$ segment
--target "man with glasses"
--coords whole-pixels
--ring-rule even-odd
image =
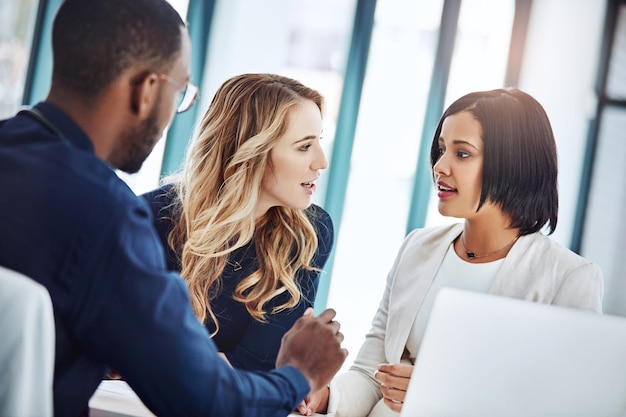
[[[116,175],[113,168],[136,173],[175,114],[189,109],[198,91],[189,81],[190,42],[183,21],[165,0],[64,0],[53,25],[53,77],[48,99],[0,124],[0,220],[0,265],[29,277],[46,286],[54,306],[56,338],[54,388],[55,416],[78,416],[86,413],[88,401],[109,368],[117,370],[153,412],[161,416],[276,416],[288,414],[310,391],[322,388],[340,367],[348,353],[340,346],[343,337],[331,309],[314,318],[311,313],[300,319],[283,339],[276,370],[265,373],[251,373],[235,370],[219,357],[214,344],[191,310],[186,285],[176,273],[166,271],[163,249],[153,228],[150,210]]]
[[[159,74],[159,78],[170,83],[176,87],[180,89],[179,97],[177,101],[176,113],[182,113],[188,110],[195,102],[198,96],[198,87],[192,83],[193,82],[188,81],[183,85],[178,84],[175,80],[165,74]]]

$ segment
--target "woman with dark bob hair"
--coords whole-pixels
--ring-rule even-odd
[[[300,412],[334,412],[336,417],[351,416],[390,416],[401,410],[409,380],[435,296],[442,287],[450,287],[597,312],[601,312],[603,288],[602,272],[596,264],[574,253],[547,236],[555,230],[558,215],[557,160],[556,144],[549,120],[543,108],[533,97],[518,89],[508,88],[467,94],[450,105],[444,113],[436,129],[431,147],[431,165],[438,198],[438,210],[442,215],[464,220],[450,225],[416,229],[407,236],[390,271],[385,291],[371,329],[353,365],[348,372],[335,378],[330,386],[310,396]]]

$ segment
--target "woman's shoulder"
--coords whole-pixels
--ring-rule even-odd
[[[463,223],[453,223],[444,225],[424,227],[414,229],[406,235],[398,251],[398,259],[402,258],[408,254],[412,259],[416,257],[430,257],[435,253],[444,253],[446,248],[456,239],[463,229]]]
[[[173,184],[169,183],[161,186],[150,191],[149,191],[139,195],[149,202],[156,201],[170,201],[173,197]]]
[[[405,241],[407,242],[412,242],[426,240],[438,240],[443,239],[448,240],[450,237],[455,238],[461,233],[463,227],[463,223],[453,223],[449,224],[419,228],[414,229],[406,236]]]
[[[328,223],[332,224],[332,220],[329,213],[324,209],[320,206],[313,204],[311,204],[305,211],[310,220],[319,223]]]
[[[598,264],[574,252],[550,236],[546,236],[541,232],[537,232],[520,237],[507,256],[500,273],[515,282],[524,284],[510,286],[518,291],[522,288],[532,288],[536,293],[539,301],[543,302],[601,312],[602,308],[603,282],[603,272]]]
[[[519,240],[519,246],[526,256],[533,257],[539,257],[543,259],[550,259],[554,264],[559,264],[563,267],[567,266],[575,268],[584,265],[595,265],[594,262],[574,252],[553,238],[540,232],[536,232],[528,235],[522,236]]]
[[[171,214],[172,209],[175,198],[173,184],[167,184],[142,194],[139,196],[148,203],[155,216],[162,216],[165,214]]]
[[[311,204],[305,211],[309,219],[316,230],[317,234],[332,234],[334,230],[334,227],[332,219],[329,213],[321,207],[317,205]]]
[[[334,227],[332,219],[329,213],[319,206],[311,204],[305,211],[318,237],[318,252],[329,253],[332,248],[334,239]]]

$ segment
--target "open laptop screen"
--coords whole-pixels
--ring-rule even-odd
[[[611,316],[497,296],[443,287],[438,294],[430,317],[408,389],[401,417],[626,417],[626,318]]]

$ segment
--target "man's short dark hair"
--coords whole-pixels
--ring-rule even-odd
[[[138,64],[144,65],[148,71],[166,72],[180,52],[181,38],[181,28],[184,24],[179,15],[166,0],[64,0],[56,16],[53,27],[52,40],[54,65],[53,70],[53,81],[69,91],[89,101],[93,99],[126,69]]]
[[[544,225],[549,224],[549,234],[555,230],[558,217],[558,194],[557,179],[558,169],[556,144],[550,122],[542,106],[530,95],[514,87],[488,91],[474,92],[461,97],[449,106],[442,116],[435,133],[431,147],[431,164],[433,168],[439,157],[439,141],[443,123],[446,117],[464,111],[470,112],[482,127],[484,147],[484,158],[482,188],[477,211],[487,200],[500,206],[503,212],[511,217],[511,227],[520,229],[520,236],[542,230]]]

